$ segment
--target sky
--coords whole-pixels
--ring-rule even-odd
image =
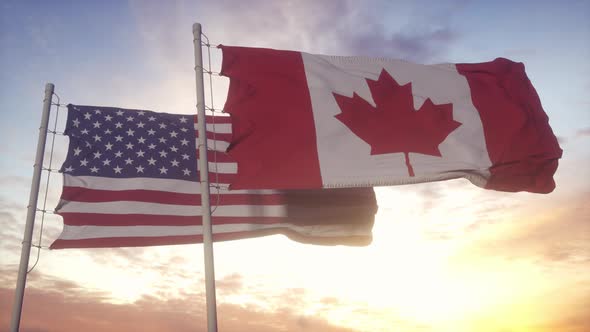
[[[51,1],[4,1],[0,4],[0,321],[0,331],[8,331],[34,160],[45,83],[54,82],[60,103],[110,106],[190,114],[196,112],[192,24],[199,21],[212,44],[277,48],[336,55],[358,55],[399,58],[420,63],[481,62],[503,57],[524,63],[564,153],[555,177],[558,186],[551,194],[507,193],[484,190],[462,180],[375,189],[379,206],[370,246],[359,248],[303,245],[278,236],[214,244],[219,331],[380,331],[582,332],[590,329],[590,177],[590,1],[307,1]],[[159,247],[41,251],[38,264],[28,277],[21,331],[203,331],[206,325],[202,244]],[[35,242],[47,247],[61,232],[61,218],[49,215],[35,226]],[[47,188],[47,209],[55,207],[61,191],[61,178],[53,174],[43,191]],[[228,82],[223,78],[213,78],[213,106],[223,106]],[[53,168],[59,167],[68,143],[63,137],[55,139]],[[219,71],[221,52],[211,48],[212,70]],[[65,111],[57,122],[62,125]],[[32,263],[38,251],[32,250]]]

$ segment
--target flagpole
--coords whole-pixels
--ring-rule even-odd
[[[45,147],[50,110],[55,86],[51,83],[47,83],[45,87],[45,96],[43,102],[43,107],[41,123],[39,130],[39,134],[32,181],[30,193],[24,234],[22,243],[21,256],[14,301],[11,322],[11,332],[19,332],[21,314],[29,262],[34,225],[36,215],[38,195],[40,183]]]
[[[207,312],[207,320],[208,332],[217,332],[216,298],[212,236],[210,200],[209,175],[208,172],[207,147],[206,124],[204,90],[202,49],[201,42],[201,23],[193,23],[193,38],[195,61],[196,93],[197,98],[198,138],[199,160],[201,187],[203,239],[205,266],[206,298]]]

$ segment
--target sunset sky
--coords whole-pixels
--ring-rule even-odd
[[[45,83],[53,82],[62,103],[110,106],[189,114],[196,112],[192,24],[199,21],[212,44],[278,48],[322,54],[401,58],[420,63],[481,62],[503,57],[524,63],[564,152],[556,175],[557,189],[548,195],[486,191],[462,179],[428,184],[376,188],[379,209],[373,231],[374,242],[366,247],[323,247],[302,244],[277,236],[214,244],[219,331],[438,332],[590,332],[590,66],[590,1],[467,1],[263,1],[20,1],[6,0],[0,6],[0,332],[8,331],[34,160]],[[41,251],[40,262],[28,278],[21,331],[203,331],[206,327],[202,244],[159,247]],[[62,230],[61,217],[45,217],[41,245],[48,246]],[[52,174],[46,208],[54,209],[61,191],[61,176]],[[224,105],[227,79],[215,77],[213,86],[215,107]],[[67,139],[57,138],[53,168],[59,168],[67,147]],[[218,72],[222,52],[211,48],[213,70]],[[38,217],[34,236],[38,242],[41,221]]]

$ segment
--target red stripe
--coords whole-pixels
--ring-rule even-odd
[[[229,116],[222,116],[214,115],[216,116],[206,115],[206,123],[209,124],[217,123],[220,124],[231,124],[231,117]],[[196,123],[199,121],[195,120],[195,124]],[[197,119],[196,117],[195,115],[195,119]]]
[[[155,215],[133,214],[106,214],[84,213],[59,213],[63,218],[65,225],[78,226],[90,225],[97,226],[183,226],[202,225],[202,216],[175,216]],[[212,220],[214,224],[242,224],[246,223],[259,224],[269,224],[284,223],[287,219],[283,217],[219,217],[213,216]]]
[[[527,191],[539,193],[549,193],[556,187],[553,179],[562,151],[548,123],[548,118],[543,109],[536,91],[527,77],[522,63],[516,63],[506,59],[499,58],[491,62],[474,64],[456,64],[458,72],[466,77],[470,87],[472,100],[481,117],[488,152],[493,165],[490,169],[492,173],[485,188],[506,191]]]
[[[200,195],[196,194],[186,194],[160,191],[144,190],[123,190],[119,191],[99,190],[94,190],[78,187],[63,187],[61,199],[69,201],[86,202],[102,202],[125,201],[151,202],[155,203],[181,205],[195,205],[200,204]],[[194,186],[198,186],[197,182]]]
[[[98,248],[121,247],[153,246],[164,245],[186,244],[199,243],[203,243],[203,235],[197,235],[175,236],[151,237],[131,237],[109,238],[101,238],[77,240],[65,240],[57,239],[50,247],[50,249],[81,248]],[[370,244],[372,240],[372,236],[349,236],[323,237],[305,236],[288,229],[271,229],[265,230],[238,232],[231,233],[213,234],[213,241],[226,241],[266,236],[271,235],[282,234],[293,240],[304,243],[308,243],[318,245],[345,245],[364,246]]]
[[[289,51],[221,46],[223,52],[222,75],[231,78],[226,104],[224,110],[231,114],[232,132],[232,145],[227,152],[238,162],[239,175],[232,183],[232,189],[282,189],[321,188],[322,186],[316,142],[316,134],[309,91],[301,53]]]
[[[94,190],[77,187],[64,187],[62,193],[61,199],[69,201],[84,202],[102,202],[125,201],[132,201],[179,205],[201,205],[201,194],[184,194],[167,192],[144,190],[124,190],[120,191],[98,190]],[[265,195],[255,194],[217,194],[216,189],[211,189],[211,205],[280,205],[285,203],[282,195],[278,194]]]
[[[68,213],[57,213],[62,216],[65,225],[80,226],[84,225],[107,226],[124,226],[147,225],[157,225],[178,226],[197,225],[201,225],[201,217],[187,216],[146,215],[142,214],[103,214],[66,212]]]
[[[236,178],[236,174],[215,173],[209,171],[209,180],[211,184],[218,184],[229,185]]]

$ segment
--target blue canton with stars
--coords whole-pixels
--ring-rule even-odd
[[[106,107],[68,105],[68,116],[65,133],[70,139],[68,155],[61,169],[63,173],[79,176],[93,176],[117,178],[131,178],[142,177],[198,181],[196,150],[196,139],[193,116],[162,113]]]

